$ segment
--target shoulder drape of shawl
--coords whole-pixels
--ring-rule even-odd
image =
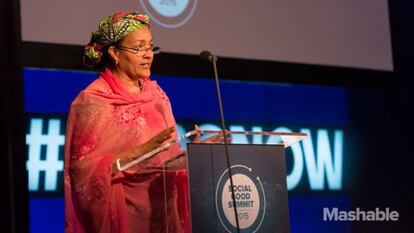
[[[142,93],[136,94],[128,92],[119,80],[107,70],[78,96],[72,104],[68,117],[65,151],[65,168],[64,172],[65,194],[65,231],[78,233],[101,232],[128,233],[128,213],[125,198],[123,183],[128,173],[119,173],[113,176],[112,171],[113,158],[115,154],[141,144],[157,134],[168,126],[175,126],[175,122],[169,105],[169,101],[165,94],[154,81],[148,79],[144,80]],[[162,161],[180,152],[177,144],[170,149],[162,153],[145,163],[149,165],[160,165]],[[132,173],[141,171],[138,166]]]

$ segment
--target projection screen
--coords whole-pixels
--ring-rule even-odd
[[[242,0],[128,0],[121,1],[111,0],[90,0],[86,1],[76,0],[21,0],[22,30],[22,41],[78,45],[85,45],[88,41],[92,30],[96,29],[98,22],[104,17],[118,11],[125,10],[142,12],[151,15],[153,33],[157,44],[166,52],[185,54],[197,54],[201,51],[207,49],[220,56],[245,59],[277,61],[391,71],[393,70],[391,40],[387,0],[336,0],[262,0],[258,1]]]

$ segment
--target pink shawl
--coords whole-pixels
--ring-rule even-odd
[[[64,180],[65,200],[65,232],[82,233],[122,233],[189,232],[189,215],[187,181],[187,174],[185,170],[168,172],[166,177],[167,185],[163,185],[162,171],[156,170],[149,170],[148,167],[160,167],[164,161],[181,152],[177,144],[168,150],[135,166],[129,170],[112,175],[113,156],[117,153],[142,144],[167,127],[176,125],[168,98],[155,81],[148,79],[141,80],[143,87],[141,93],[132,93],[128,91],[125,85],[107,69],[74,99],[69,112],[66,136]],[[168,203],[168,218],[165,218],[164,200]],[[163,192],[168,193],[168,198],[164,197]]]

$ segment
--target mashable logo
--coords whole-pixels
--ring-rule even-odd
[[[306,173],[308,180],[310,190],[342,190],[343,160],[343,152],[344,134],[342,130],[333,130],[321,129],[311,130],[307,128],[303,128],[299,131],[307,134],[308,138],[299,143],[293,144],[291,147],[293,166],[287,177],[287,185],[289,190],[294,190],[304,179]],[[35,192],[44,191],[49,192],[60,191],[58,183],[63,173],[63,150],[65,137],[62,133],[63,119],[36,118],[29,119],[29,131],[26,137],[26,141],[28,148],[28,158],[26,166],[28,171],[29,179],[29,191]],[[274,144],[279,142],[280,139],[272,136],[254,135],[251,142],[245,135],[232,135],[234,143]],[[246,129],[244,125],[231,125],[228,127],[230,131],[263,131],[263,127],[259,125]],[[220,126],[213,124],[204,124],[199,126],[205,130],[220,130]],[[277,127],[271,131],[278,132],[292,132],[292,130],[286,127]],[[187,130],[180,124],[177,126],[179,135],[183,135]],[[42,177],[44,179],[43,186],[41,181]]]
[[[389,207],[384,210],[380,210],[379,208],[375,208],[375,210],[371,210],[367,211],[356,208],[356,210],[340,210],[337,208],[328,209],[330,208],[323,208],[323,220],[326,221],[398,221],[400,216],[398,211],[391,211]]]

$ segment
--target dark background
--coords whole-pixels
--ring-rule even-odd
[[[219,68],[221,79],[234,79],[324,85],[345,87],[349,89],[350,130],[355,145],[351,148],[352,160],[356,160],[355,165],[349,164],[354,172],[351,187],[353,206],[372,211],[377,207],[383,209],[387,207],[400,213],[400,220],[396,222],[371,223],[365,222],[353,224],[355,232],[411,232],[412,207],[414,207],[412,199],[411,182],[412,157],[411,144],[414,138],[412,120],[414,115],[411,111],[414,105],[414,69],[410,66],[413,62],[414,49],[412,44],[414,40],[414,5],[412,1],[395,0],[389,2],[394,64],[394,72],[388,72],[313,65],[220,58]],[[0,25],[2,32],[0,38],[0,64],[2,72],[1,110],[1,177],[6,188],[2,188],[0,220],[3,232],[27,232],[28,224],[27,201],[27,175],[25,167],[26,155],[24,149],[25,124],[23,106],[22,66],[71,69],[84,69],[81,63],[82,47],[76,46],[20,42],[20,21],[18,0],[2,0],[0,4]],[[195,56],[170,54],[161,54],[154,65],[153,73],[158,74],[190,76],[195,77],[212,77],[212,69]]]

